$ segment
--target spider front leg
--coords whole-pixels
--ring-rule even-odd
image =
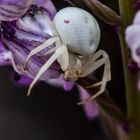
[[[80,105],[80,104],[84,104],[86,102],[90,101],[94,99],[105,91],[106,86],[107,82],[111,80],[110,62],[108,55],[105,51],[101,50],[99,50],[99,51],[92,55],[91,57],[87,58],[86,62],[83,64],[82,69],[83,74],[80,76],[82,77],[86,76],[92,72],[93,72],[103,65],[105,65],[104,67],[103,78],[102,76],[102,81],[99,82],[90,86],[85,87],[88,88],[90,88],[101,85],[100,88],[100,90],[94,95],[90,98],[86,99],[85,101],[77,103]],[[99,58],[102,56],[103,56],[103,58]]]
[[[55,43],[57,44],[59,43],[56,43],[60,41],[59,37],[54,37],[49,39],[39,46],[32,50],[31,51],[27,57],[24,63],[23,68],[24,70],[26,67],[28,62],[31,58],[31,57],[35,55],[42,50],[46,48]],[[56,50],[58,46],[56,45],[55,49],[53,49],[54,52]],[[50,50],[52,53],[52,49]],[[47,55],[49,52],[46,53],[46,54]]]
[[[32,82],[28,90],[27,96],[28,95],[29,97],[31,90],[35,84],[39,79],[44,72],[47,71],[47,70],[52,64],[54,62],[58,59],[60,58],[64,58],[65,57],[64,61],[62,61],[66,64],[65,65],[64,67],[68,67],[68,61],[69,63],[68,59],[69,59],[67,47],[65,45],[61,45],[63,46],[60,46],[50,58],[40,69],[35,77]]]

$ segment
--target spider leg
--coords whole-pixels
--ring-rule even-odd
[[[90,98],[86,99],[85,101],[77,103],[79,104],[79,105],[92,100],[94,99],[105,91],[105,88],[108,80],[109,82],[111,79],[110,63],[110,61],[108,56],[106,52],[102,50],[99,50],[97,53],[90,57],[90,60],[85,63],[82,68],[83,68],[84,74],[80,77],[85,76],[89,74],[94,71],[100,67],[104,64],[105,65],[104,68],[103,76],[102,81],[99,82],[90,86],[85,87],[87,88],[90,88],[101,85],[100,90],[94,95]],[[103,58],[99,59],[97,58],[101,58],[99,57],[103,56]],[[97,59],[99,60],[96,60]]]
[[[14,58],[11,52],[11,63],[16,73],[17,72],[19,75],[20,73],[20,72],[16,63],[15,62]]]
[[[62,70],[65,71],[68,69],[69,63],[69,53],[67,48],[65,44],[62,45],[65,47],[65,52],[60,55],[57,59],[57,60],[60,65]]]
[[[28,95],[29,97],[31,90],[37,81],[44,72],[51,66],[54,61],[56,61],[57,57],[58,59],[62,54],[66,52],[67,50],[66,46],[63,46],[62,44],[62,46],[58,48],[55,52],[50,58],[40,69],[32,82],[28,90],[27,96]]]
[[[108,72],[107,77],[109,78],[107,78],[109,82],[111,79],[111,75],[110,66],[110,62],[108,54],[103,50],[100,50],[94,54],[90,57],[88,57],[82,67],[82,71],[83,71],[80,77],[84,77],[88,75],[97,69],[102,65],[105,64],[104,71],[107,70]],[[104,57],[100,59],[99,59],[102,55]],[[89,85],[88,87],[90,87]],[[98,87],[98,84],[97,85]]]
[[[60,46],[57,46],[53,48],[52,49],[45,53],[44,52],[44,56],[43,54],[42,57],[47,56],[47,55],[52,53]]]
[[[47,41],[42,44],[31,51],[27,57],[23,65],[23,69],[25,69],[27,65],[27,64],[31,57],[39,52],[44,49],[48,47],[54,43],[60,40],[59,39],[58,37],[54,37],[47,40]]]
[[[32,75],[27,71],[26,71],[21,67],[20,67],[16,64],[13,56],[11,52],[11,63],[13,67],[13,69],[14,69],[16,73],[21,74],[22,73],[23,75],[25,71],[25,75],[29,75],[27,76],[32,77]]]
[[[99,60],[95,61],[95,59],[94,60],[95,63],[96,61],[98,63],[97,66],[98,69],[101,65],[105,64],[104,68],[103,77],[106,76],[107,77],[107,81],[110,81],[111,79],[110,63],[109,57],[107,53],[105,51],[101,50],[99,50],[96,54],[93,55],[93,56],[95,58],[95,56],[94,56],[95,55],[96,55],[96,60],[97,58],[97,54],[98,56],[98,58],[102,55],[104,57],[102,59],[98,59]],[[102,83],[103,79],[102,81],[97,83],[90,86],[85,87],[87,88],[90,88],[98,86]],[[92,62],[93,58],[91,56],[90,60],[92,61],[87,62],[92,65],[93,64],[93,60]],[[95,66],[95,70],[91,68],[93,67],[91,67],[88,69],[90,71],[91,69],[93,73],[94,70],[95,72],[96,68]],[[101,64],[102,63],[104,64]]]

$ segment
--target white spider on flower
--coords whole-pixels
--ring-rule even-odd
[[[84,10],[79,8],[72,7],[68,7],[63,9],[58,12],[54,18],[53,22],[52,23],[46,15],[46,19],[55,35],[56,36],[49,39],[45,42],[31,51],[28,56],[24,64],[23,68],[25,69],[29,60],[34,55],[53,44],[55,44],[56,47],[52,49],[45,53],[45,55],[47,55],[51,53],[53,53],[52,55],[46,63],[41,67],[30,86],[28,91],[28,95],[30,95],[31,89],[32,89],[34,85],[43,73],[51,66],[53,62],[57,60],[61,67],[61,68],[64,72],[64,79],[67,80],[74,81],[81,77],[84,77],[88,75],[99,68],[100,66],[105,65],[102,80],[99,82],[88,87],[91,87],[100,86],[100,90],[94,95],[90,98],[84,101],[88,101],[92,100],[99,95],[104,92],[106,85],[107,81],[111,81],[110,66],[110,61],[108,56],[106,52],[102,50],[100,50],[95,53],[95,52],[98,47],[100,39],[100,31],[99,26],[95,18],[90,14]],[[99,57],[104,56],[101,58]],[[83,103],[78,103],[81,104]]]

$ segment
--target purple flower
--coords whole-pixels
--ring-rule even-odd
[[[88,119],[91,120],[98,116],[100,112],[99,109],[99,108],[96,102],[95,101],[92,101],[85,103],[83,106],[85,113]],[[80,86],[78,86],[80,98],[82,102],[83,101],[91,97],[91,96],[85,89]]]
[[[50,0],[35,0],[34,3],[33,2],[33,0],[3,0],[1,1],[0,2],[0,14],[1,26],[1,30],[0,35],[1,33],[0,50],[0,65],[13,65],[16,72],[20,73],[19,74],[15,76],[12,75],[12,77],[15,77],[16,83],[24,85],[28,84],[32,81],[31,80],[30,78],[34,78],[34,77],[42,65],[49,57],[49,56],[45,58],[45,57],[40,60],[40,56],[36,56],[31,59],[28,66],[28,70],[24,71],[22,68],[22,66],[28,54],[33,48],[42,43],[53,35],[48,25],[44,19],[43,19],[45,15],[52,19],[56,13],[56,10],[54,6]],[[60,68],[58,64],[56,63],[52,65],[44,75],[42,75],[41,80],[46,80],[50,78],[56,78],[59,76],[60,72]],[[8,10],[7,7],[10,8],[11,11]],[[42,52],[40,52],[39,55],[42,55]],[[6,22],[8,21],[13,21],[11,22]],[[31,4],[34,4],[34,5],[31,6]],[[20,16],[24,15],[24,17]]]
[[[131,56],[134,62],[130,64],[129,63],[131,70],[132,68],[134,72],[135,69],[137,73],[140,68],[140,10],[135,16],[133,22],[133,24],[127,27],[125,34],[126,34],[126,42],[130,50]],[[140,90],[140,80],[138,77],[138,81],[137,85],[139,92]]]
[[[11,64],[11,52],[10,51],[5,49],[4,46],[4,45],[0,40],[0,66],[9,65]]]
[[[136,15],[133,21],[133,24],[127,27],[125,34],[126,36],[126,42],[130,50],[133,61],[137,64],[140,69],[140,10]]]
[[[50,0],[35,0],[35,4],[42,7],[49,13],[49,16],[52,20],[53,18],[54,17],[56,13],[56,9],[53,4]]]
[[[56,79],[50,79],[45,82],[49,83],[49,84],[57,87],[61,87],[66,91],[70,91],[74,86],[74,82],[70,81],[65,81],[64,79],[64,75],[62,74]]]
[[[21,17],[26,14],[26,13],[32,4],[33,5],[38,5],[39,7],[43,7],[46,12],[48,12],[49,15],[52,20],[55,14],[56,14],[56,10],[53,4],[50,0],[1,0],[0,3],[0,21],[11,21],[19,19]]]
[[[0,3],[0,21],[12,21],[17,19],[25,14],[33,2],[35,0],[1,0]]]
[[[43,56],[45,52],[54,47],[54,44],[49,47],[45,49],[36,55],[32,57],[32,58],[29,62],[26,70],[23,70],[23,65],[27,56],[32,49],[40,45],[45,41],[50,38],[54,36],[52,31],[47,20],[46,21],[46,16],[47,16],[51,15],[46,12],[48,11],[41,8],[36,5],[33,5],[28,11],[25,16],[15,21],[9,22],[3,22],[1,23],[2,33],[2,39],[3,43],[7,46],[8,50],[11,52],[14,59],[13,63],[14,62],[17,69],[18,70],[14,69],[19,73],[22,74],[31,78],[34,78],[40,68],[49,58],[51,54],[47,56]],[[47,80],[51,78],[58,78],[58,77],[60,73],[60,68],[59,64],[56,62],[41,76],[40,80]]]
[[[19,74],[15,72],[13,74],[12,72],[11,79],[13,82],[15,84],[19,86],[24,86],[22,87],[29,86],[31,84],[32,80],[31,78],[27,77],[24,75]]]
[[[14,79],[15,83],[25,86],[29,85],[43,64],[49,59],[52,54],[45,56],[45,52],[56,46],[52,45],[42,51],[32,57],[27,66],[26,70],[23,69],[23,65],[30,51],[34,48],[42,44],[48,39],[52,38],[54,35],[46,17],[49,17],[50,20],[52,20],[57,11],[50,0],[35,0],[33,4],[33,0],[28,0],[30,1],[24,0],[20,1],[16,0],[11,1],[5,0],[0,1],[0,12],[1,28],[0,32],[1,36],[0,49],[0,65],[12,65],[16,73],[12,74],[12,79]],[[69,82],[64,80],[62,72],[59,64],[55,61],[47,71],[41,76],[39,80],[42,80],[54,86],[64,87],[63,88],[66,92],[72,89],[74,85],[74,82]],[[91,119],[98,115],[99,111],[96,102],[89,102],[82,105],[85,111],[88,118]],[[90,96],[82,87],[78,86],[81,102]]]

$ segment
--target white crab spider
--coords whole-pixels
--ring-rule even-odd
[[[54,52],[53,54],[47,62],[41,67],[33,81],[30,86],[28,92],[28,96],[30,93],[32,88],[37,81],[44,72],[50,67],[53,62],[57,60],[59,63],[61,67],[64,72],[64,78],[67,80],[76,80],[81,77],[84,77],[88,75],[97,69],[101,66],[105,64],[104,72],[103,73],[103,77],[101,81],[89,87],[93,87],[101,85],[99,91],[93,96],[89,99],[85,100],[87,101],[92,100],[103,92],[104,92],[106,85],[107,81],[111,80],[110,67],[110,63],[109,58],[106,52],[102,50],[100,50],[95,53],[96,50],[99,44],[100,38],[100,31],[99,26],[95,18],[90,14],[84,10],[79,8],[72,7],[68,7],[63,9],[58,12],[54,18],[53,22],[50,21],[48,17],[46,17],[47,22],[49,22],[50,26],[55,33],[55,37],[49,39],[41,45],[32,50],[29,54],[24,64],[24,68],[26,68],[26,66],[31,57],[47,47],[55,43],[56,47],[45,54],[46,55],[50,53]],[[103,58],[99,57],[103,56]]]

